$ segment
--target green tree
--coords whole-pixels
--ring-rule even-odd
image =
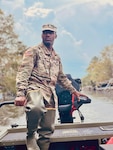
[[[0,56],[1,54],[0,61],[0,79],[1,77],[0,86],[1,90],[3,94],[10,94],[14,95],[16,91],[15,86],[15,82],[16,74],[18,66],[18,64],[21,60],[22,56],[23,53],[26,48],[26,47],[22,42],[18,40],[18,35],[15,33],[14,28],[14,21],[12,15],[10,15],[6,16],[2,11],[1,9],[0,12]]]
[[[87,69],[87,73],[86,77],[83,78],[83,80],[84,84],[88,84],[95,83],[103,82],[110,79],[111,78],[113,78],[113,59],[112,61],[113,55],[113,45],[109,46],[108,46],[104,48],[101,52],[99,57],[93,57]]]

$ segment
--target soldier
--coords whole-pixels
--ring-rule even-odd
[[[76,90],[63,72],[62,65],[60,58],[56,53],[53,47],[54,40],[58,37],[56,33],[57,29],[54,25],[48,24],[42,26],[42,40],[41,44],[38,45],[27,49],[24,54],[22,63],[19,68],[16,79],[17,95],[16,99],[15,100],[15,105],[18,106],[25,106],[25,109],[27,121],[27,134],[26,141],[27,149],[30,150],[48,150],[49,148],[50,141],[50,137],[54,130],[55,114],[57,106],[57,97],[55,89],[55,86],[57,82],[72,93],[79,99],[80,95],[84,96],[86,95],[82,94]],[[38,138],[36,139],[35,135],[36,131],[38,134]]]

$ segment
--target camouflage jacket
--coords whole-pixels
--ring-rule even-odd
[[[27,92],[31,91],[32,90],[40,90],[40,91],[45,99],[49,102],[51,95],[53,94],[55,102],[56,102],[57,105],[57,98],[55,88],[55,86],[57,82],[72,93],[73,92],[76,90],[72,85],[70,81],[63,72],[62,66],[60,58],[53,49],[51,55],[50,52],[42,43],[37,46],[32,47],[26,50],[23,56],[23,60],[21,65],[20,65],[17,73],[16,82],[17,92],[17,96],[26,96]]]

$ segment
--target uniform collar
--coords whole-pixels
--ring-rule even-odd
[[[51,50],[53,51],[49,51],[46,46],[42,43],[41,42],[41,46],[43,49],[45,54],[49,56],[53,55],[52,56],[54,55],[55,57],[56,54],[54,49]]]

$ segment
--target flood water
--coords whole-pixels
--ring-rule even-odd
[[[98,94],[94,93],[91,93],[88,95],[91,99],[92,100],[90,104],[83,104],[80,108],[80,110],[84,116],[85,120],[84,118],[84,122],[90,123],[95,122],[113,122],[113,97],[108,97],[105,95]],[[77,115],[77,112],[76,113]]]
[[[89,93],[91,94],[87,94],[91,99],[92,100],[90,104],[84,104],[79,108],[83,115],[85,119],[84,120],[85,123],[103,122],[113,122],[113,99],[112,97],[108,97],[101,95],[100,95],[93,93]],[[4,106],[0,108],[0,128],[7,127],[8,127],[12,124],[16,124],[15,123],[21,126],[22,125],[26,125],[26,122],[25,115],[24,111],[22,107],[10,106]],[[73,121],[76,122],[81,122],[80,118],[79,117],[78,111],[75,111],[73,114],[74,118],[75,117],[77,118]],[[57,113],[56,120],[56,124],[59,124],[58,119],[58,111]]]

